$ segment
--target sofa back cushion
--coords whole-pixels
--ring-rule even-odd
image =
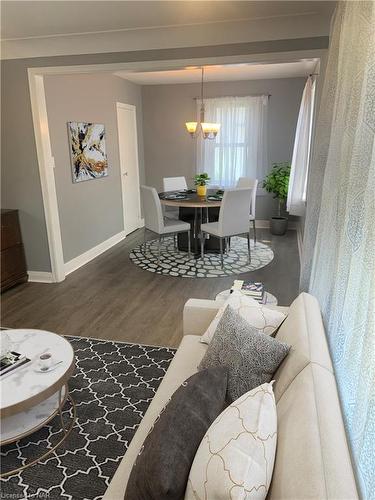
[[[333,373],[333,370],[318,302],[312,295],[302,293],[295,300],[290,307],[288,317],[282,324],[276,336],[277,340],[284,342],[291,346],[291,350],[277,371],[274,376],[276,382],[274,388],[276,401],[278,401],[282,395],[297,375],[311,362],[317,363]]]
[[[268,499],[297,499],[301,498],[338,499],[357,499],[358,495],[345,432],[333,369],[318,302],[313,296],[303,293],[291,304],[288,317],[281,326],[275,338],[293,346],[275,374],[274,394],[277,404],[278,426],[278,441],[274,472]]]
[[[281,396],[277,404],[278,426],[278,437],[276,458],[271,485],[267,499],[343,499],[357,499],[358,497],[336,386],[334,375],[327,369],[315,363],[310,363],[298,374]]]

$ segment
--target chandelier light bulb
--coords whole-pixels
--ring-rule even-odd
[[[196,122],[186,122],[185,125],[187,130],[192,137],[193,137],[197,129],[198,123]]]

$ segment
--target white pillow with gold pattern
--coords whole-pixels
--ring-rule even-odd
[[[271,382],[262,385],[246,393],[229,406],[220,414],[209,428],[198,449],[191,468],[185,494],[185,500],[227,499],[236,500],[265,499],[271,482],[276,451],[277,435],[277,421],[276,406]]]
[[[263,333],[270,335],[278,328],[285,318],[286,316],[279,311],[267,308],[265,305],[259,303],[254,299],[239,292],[234,291],[219,310],[206,331],[201,338],[201,342],[208,344],[210,343],[225,309],[228,304],[238,313],[251,325]]]

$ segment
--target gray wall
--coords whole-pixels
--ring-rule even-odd
[[[164,176],[184,175],[191,186],[195,172],[196,160],[196,140],[192,139],[185,130],[184,123],[188,121],[193,121],[196,115],[194,98],[200,94],[200,84],[177,84],[173,85],[147,85],[142,87],[142,99],[144,134],[145,166],[146,183],[162,190],[162,180]],[[302,94],[306,78],[278,79],[228,82],[212,82],[205,84],[205,97],[236,96],[244,96],[254,94],[270,94],[268,122],[268,143],[270,164],[274,162],[291,161],[293,148],[295,131]],[[277,204],[270,194],[265,194],[257,196],[257,219],[267,219],[273,215]]]
[[[278,53],[294,51],[316,50],[320,53],[328,47],[328,37],[315,37],[303,39],[276,40],[201,47],[186,47],[180,48],[107,53],[19,59],[1,61],[1,177],[2,207],[19,209],[28,269],[34,271],[51,271],[46,227],[41,190],[32,119],[27,68],[38,67],[80,65],[163,60],[170,60],[222,56]]]
[[[1,104],[1,207],[19,209],[20,221],[28,269],[34,271],[51,271],[47,234],[37,158],[27,76],[27,67],[24,61],[2,61]]]
[[[115,76],[108,74],[97,73],[93,75],[57,75],[45,77],[45,89],[52,153],[55,159],[55,174],[64,258],[66,262],[99,244],[124,229],[117,126],[116,101],[135,105],[137,109],[137,119],[140,171],[140,180],[144,180],[141,101],[141,90],[139,86]],[[109,167],[108,176],[100,179],[77,183],[72,183],[71,166],[68,141],[67,126],[68,121],[104,123],[106,131],[106,147]]]

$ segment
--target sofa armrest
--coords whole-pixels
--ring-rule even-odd
[[[183,312],[183,335],[202,335],[206,330],[218,311],[223,304],[215,300],[193,299],[189,299],[185,304]]]

